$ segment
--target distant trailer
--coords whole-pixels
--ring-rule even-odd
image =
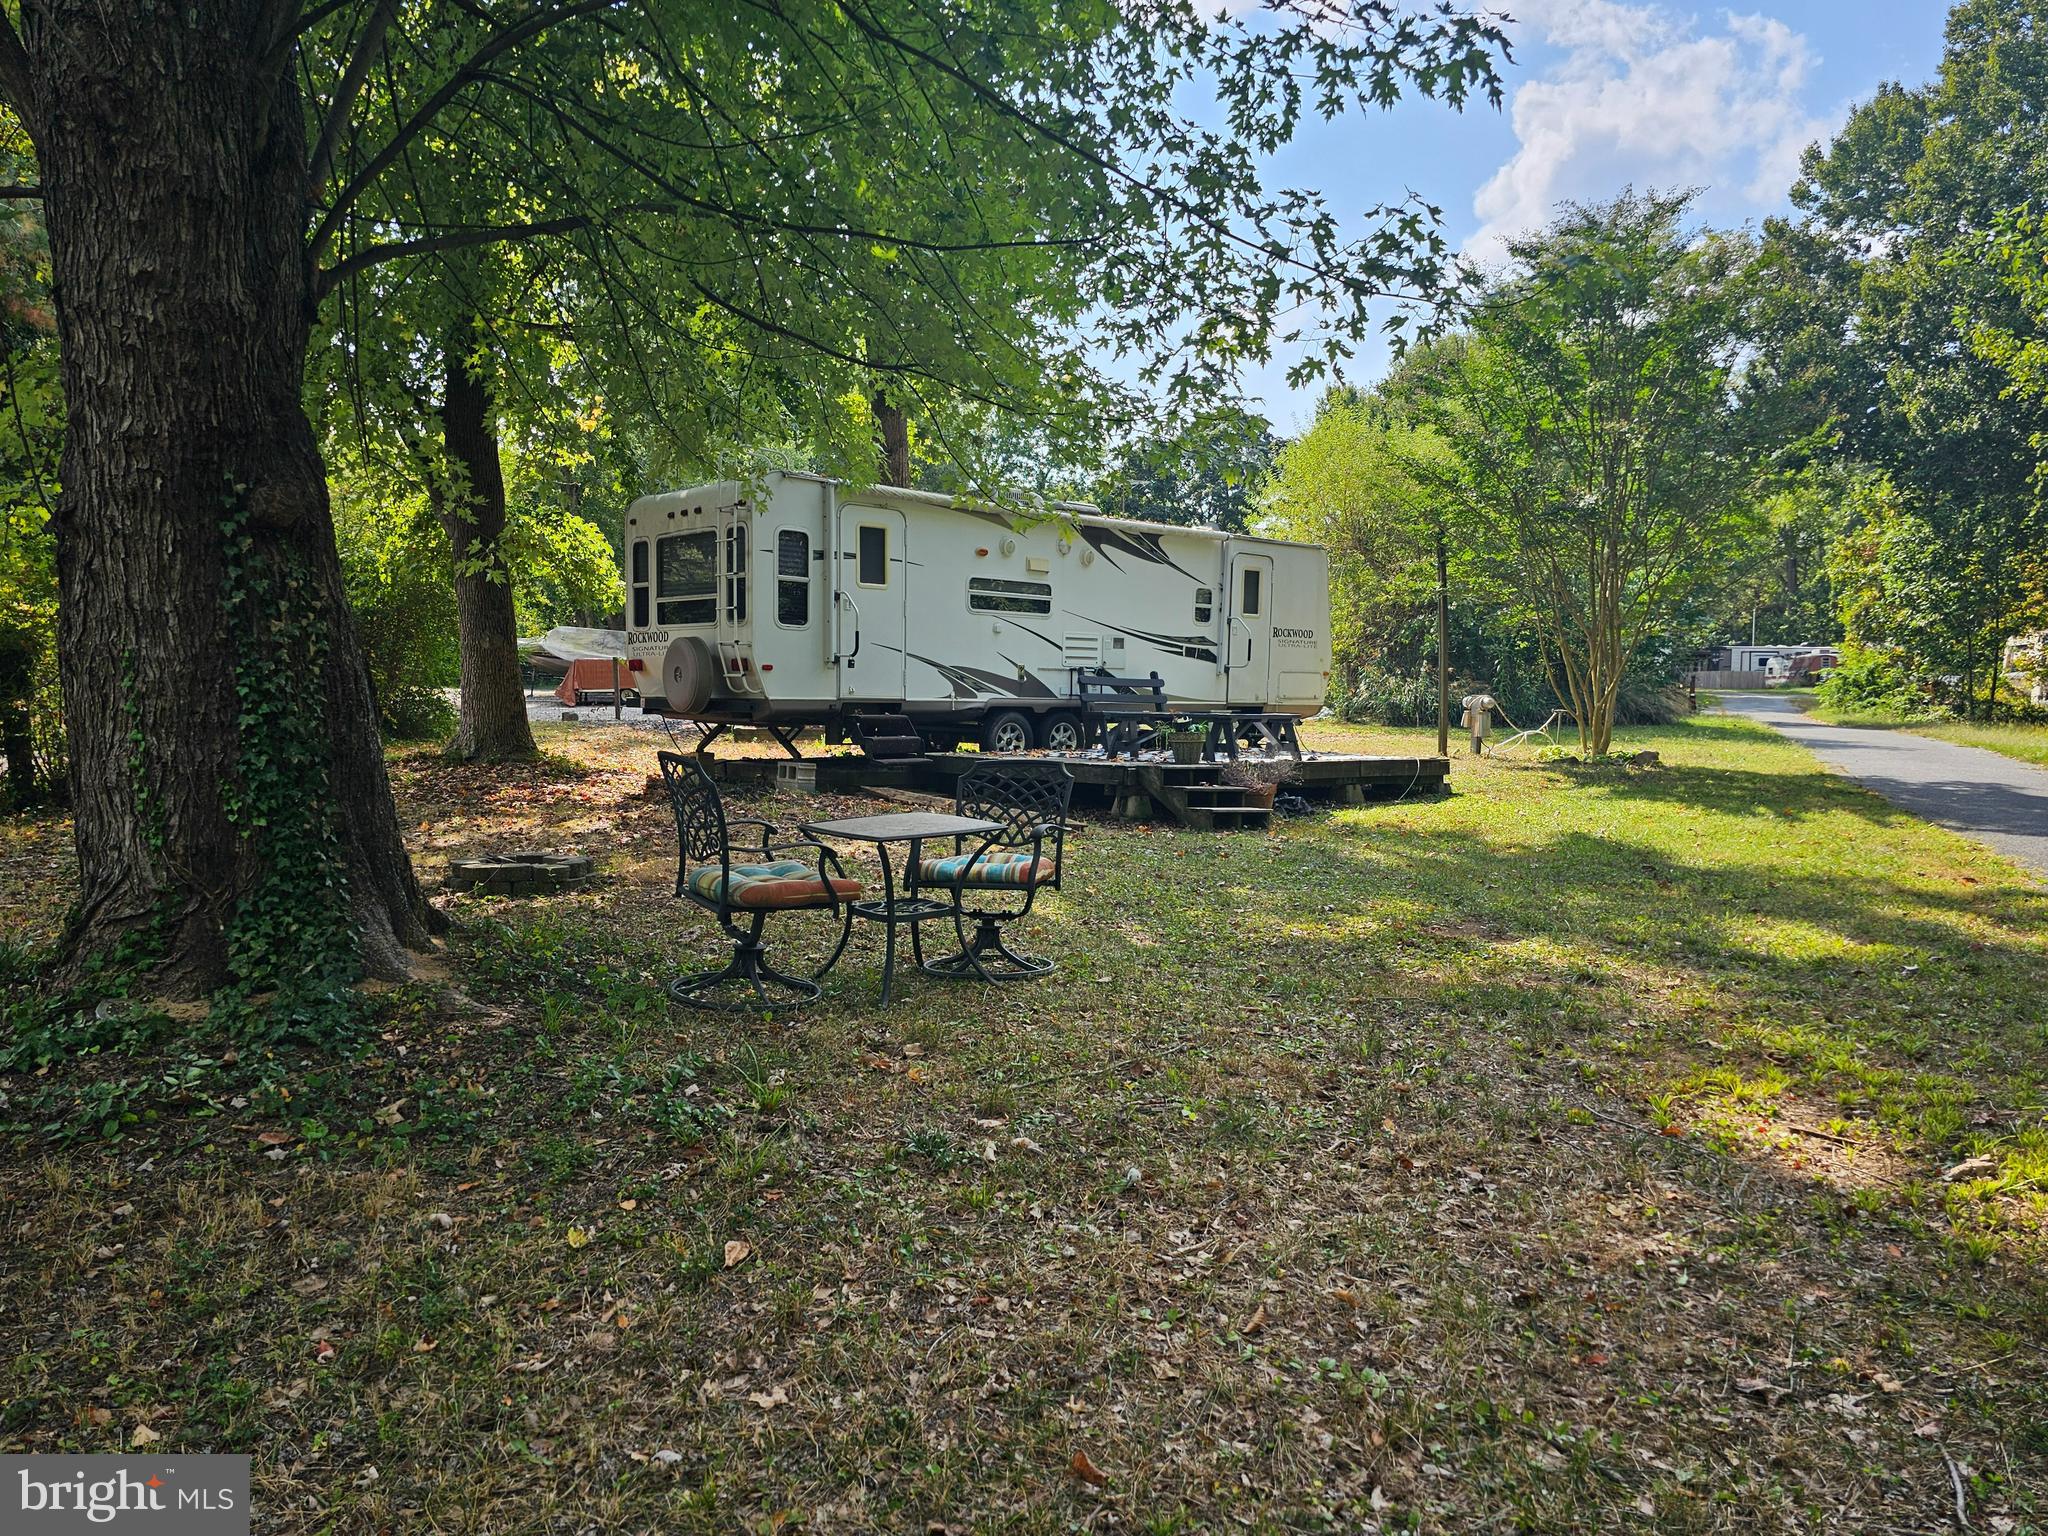
[[[1057,504],[1036,520],[980,503],[891,486],[859,489],[816,475],[774,472],[753,483],[729,481],[639,498],[627,511],[623,565],[628,613],[627,655],[648,711],[714,724],[857,733],[862,717],[903,716],[926,746],[946,751],[971,738],[990,750],[1077,749],[1087,741],[1080,676],[1160,677],[1170,703],[1197,710],[1310,716],[1323,706],[1331,665],[1327,551],[1315,545],[1105,517],[1089,505]]]

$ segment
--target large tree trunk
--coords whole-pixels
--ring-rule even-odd
[[[453,555],[461,681],[459,723],[451,754],[491,762],[530,757],[537,751],[528,720],[519,666],[513,593],[502,549],[507,512],[505,486],[486,379],[467,360],[474,329],[466,325],[455,328],[446,342],[442,429],[452,483],[438,500]]]
[[[299,397],[309,315],[303,120],[287,50],[267,47],[280,8],[254,0],[183,0],[178,5],[108,6],[97,0],[25,0],[22,22],[31,78],[27,115],[37,143],[52,252],[67,423],[55,533],[60,592],[59,650],[82,894],[65,946],[71,971],[101,956],[137,964],[169,995],[284,984],[313,972],[401,975],[437,920],[424,903],[398,832],[365,665],[344,598],[321,461]]]
[[[910,450],[907,419],[903,411],[892,404],[884,394],[877,393],[872,403],[876,424],[876,438],[878,454],[878,482],[886,485],[909,486],[911,478]]]

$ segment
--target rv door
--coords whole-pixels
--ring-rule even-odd
[[[1235,552],[1230,561],[1226,600],[1225,651],[1228,669],[1227,703],[1260,706],[1269,702],[1273,587],[1273,562],[1268,555]]]
[[[854,504],[836,507],[834,602],[835,669],[841,701],[899,703],[904,698],[906,611],[905,519],[899,512]]]

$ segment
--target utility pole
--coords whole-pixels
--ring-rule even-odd
[[[1440,518],[1435,525],[1435,549],[1437,585],[1437,663],[1438,721],[1438,755],[1448,757],[1450,718],[1448,671],[1448,607],[1447,552],[1443,526]]]

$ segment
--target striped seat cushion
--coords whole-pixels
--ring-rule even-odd
[[[962,885],[972,887],[1021,887],[1052,880],[1056,871],[1056,860],[1020,849],[992,849],[978,856],[970,853],[923,859],[919,866],[919,883],[934,885]]]
[[[828,904],[833,897],[843,901],[860,895],[863,886],[856,880],[834,875],[821,882],[815,866],[798,861],[788,860],[761,864],[733,864],[730,868],[731,879],[724,896],[728,906],[757,909],[802,907]],[[690,871],[685,882],[690,892],[704,901],[719,902],[724,873],[720,866],[706,865]]]

